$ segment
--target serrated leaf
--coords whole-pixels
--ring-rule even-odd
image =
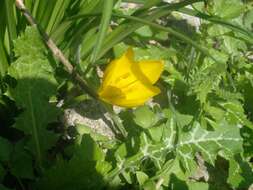
[[[248,120],[244,112],[244,109],[241,103],[237,101],[232,102],[232,101],[228,102],[220,103],[219,104],[226,109],[227,120],[231,123],[233,124],[237,124],[244,125],[252,129],[253,129],[253,125],[251,121]]]
[[[229,184],[231,184],[233,188],[244,189],[244,188],[248,188],[253,182],[253,171],[248,162],[244,160],[243,159],[240,155],[236,155],[235,158],[230,160],[229,163],[229,175],[227,180]]]
[[[164,163],[166,161],[166,157],[168,153],[168,152],[172,151],[175,147],[176,129],[176,124],[174,118],[170,118],[166,123],[166,124],[159,128],[163,131],[160,132],[162,133],[159,142],[155,142],[149,138],[148,137],[145,133],[141,133],[140,138],[140,146],[141,144],[140,151],[144,157],[149,157],[154,163],[157,168],[161,169],[161,167]]]
[[[23,141],[18,141],[20,142],[16,143],[13,149],[10,161],[9,160],[10,166],[10,170],[11,174],[15,176],[15,177],[29,179],[33,179],[34,177],[33,159],[31,155],[26,153],[28,152],[25,149],[24,151],[25,142]]]
[[[36,189],[55,189],[68,190],[73,189],[77,190],[90,189],[100,189],[104,185],[103,178],[104,176],[110,168],[110,164],[106,162],[104,158],[105,156],[102,149],[97,145],[89,135],[84,135],[81,144],[76,146],[76,150],[73,156],[69,161],[59,158],[54,166],[46,171],[43,177],[39,179],[36,185]],[[105,162],[104,164],[100,162]]]
[[[219,85],[221,80],[225,75],[226,71],[226,64],[225,64],[228,59],[228,56],[222,52],[213,49],[209,49],[210,54],[214,55],[215,59],[219,61],[219,63],[215,63],[214,61],[209,58],[206,58],[200,68],[196,68],[194,71],[193,69],[190,75],[191,80],[189,81],[190,83],[190,89],[192,89],[192,91],[196,93],[197,98],[200,102],[202,104],[206,103],[208,96],[211,92],[218,88]]]
[[[236,126],[230,126],[225,123],[221,123],[221,129],[216,131],[209,131],[202,129],[199,123],[195,123],[192,127],[191,131],[181,134],[178,141],[176,151],[186,169],[191,172],[191,165],[192,167],[194,157],[196,152],[200,152],[205,160],[213,165],[215,164],[215,160],[218,154],[220,154],[226,158],[231,158],[233,155],[242,151],[242,139],[240,136],[239,128]]]
[[[47,125],[56,119],[57,115],[57,109],[49,103],[49,99],[51,96],[56,94],[57,81],[54,77],[54,71],[52,66],[45,55],[45,48],[38,32],[35,27],[28,27],[25,32],[15,42],[15,53],[18,58],[9,68],[9,75],[17,80],[17,84],[15,88],[11,88],[10,92],[19,107],[23,109],[23,111],[16,119],[14,127],[24,132],[25,134],[30,136],[30,138],[27,145],[37,159],[38,162],[40,163],[43,156],[46,151],[53,146],[56,140],[56,136],[51,132],[47,130]]]

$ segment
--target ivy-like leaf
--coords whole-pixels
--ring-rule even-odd
[[[24,110],[16,119],[14,127],[24,132],[24,133],[28,138],[27,145],[38,161],[40,163],[45,151],[52,147],[57,137],[51,132],[47,130],[47,125],[56,119],[58,109],[49,103],[49,99],[51,96],[56,94],[57,83],[54,77],[53,68],[45,54],[46,53],[44,45],[36,28],[28,27],[23,35],[20,36],[15,42],[15,53],[18,58],[9,68],[9,74],[16,79],[17,83],[16,87],[9,90],[12,96],[18,106]]]

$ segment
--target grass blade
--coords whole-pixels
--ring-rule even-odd
[[[57,1],[56,1],[53,12],[52,13],[49,20],[46,31],[50,34],[53,29],[59,24],[66,10],[66,9],[70,4],[70,0],[67,0],[63,1],[59,0]]]
[[[125,15],[119,14],[112,14],[115,16],[121,17],[123,18],[130,19],[134,21],[140,22],[140,23],[148,25],[154,28],[168,32],[178,38],[182,40],[191,45],[197,49],[201,52],[213,59],[215,62],[219,62],[216,58],[211,55],[206,47],[201,46],[196,42],[187,36],[182,33],[175,30],[169,27],[165,27],[155,23],[153,23],[144,19],[139,18],[137,17]]]
[[[0,77],[3,77],[4,76],[6,72],[8,67],[8,63],[5,50],[4,49],[3,42],[0,38]]]
[[[112,12],[113,4],[113,0],[106,0],[108,1],[104,1],[104,5],[103,10],[102,17],[99,29],[99,31],[95,46],[91,55],[90,64],[92,64],[97,60],[99,51],[101,50],[105,37],[107,33],[110,22]]]
[[[10,55],[10,61],[12,61],[14,56],[12,51],[13,47],[13,40],[17,38],[16,24],[16,20],[14,14],[14,1],[12,0],[5,0],[5,4],[6,16],[8,32],[9,43]]]
[[[99,59],[110,49],[116,44],[118,43],[135,31],[139,28],[145,25],[145,24],[131,20],[127,22],[123,23],[113,30],[111,33],[107,35],[105,40],[104,41],[103,45],[98,54],[97,59]],[[167,5],[159,9],[157,7],[156,9],[151,11],[147,10],[141,12],[141,14],[137,15],[148,21],[152,21],[164,16],[165,16],[171,13],[171,11],[174,11],[191,4],[202,1],[204,0],[186,0],[181,2]],[[100,15],[95,13],[96,14],[81,14],[74,16],[70,17],[69,20],[74,20],[79,18],[83,18],[86,19],[87,17]],[[85,59],[86,54],[90,51],[86,46],[86,53],[84,56],[82,53],[82,59]]]
[[[107,51],[113,47],[113,46],[121,41],[132,33],[139,28],[145,25],[145,23],[133,21],[126,23],[119,26],[107,36],[102,48],[99,53],[98,55],[98,59],[102,57]],[[146,11],[141,15],[139,15],[143,18],[140,20],[145,20],[151,22],[159,18],[167,15],[173,11],[177,10],[188,5],[198,2],[203,1],[201,0],[187,0],[177,3],[170,4],[167,6],[163,7],[163,9],[160,9],[151,13],[147,11]]]
[[[5,74],[7,70],[8,66],[8,61],[6,56],[6,52],[4,46],[5,33],[6,27],[6,21],[5,16],[6,18],[5,10],[4,1],[1,1],[0,4],[0,77],[3,77]]]

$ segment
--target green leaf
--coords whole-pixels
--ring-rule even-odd
[[[19,142],[15,144],[14,149],[11,156],[10,163],[10,170],[11,174],[19,178],[32,179],[34,178],[34,171],[33,164],[33,160],[31,155],[27,153],[28,152],[24,149],[25,145],[24,141],[19,141]]]
[[[214,0],[214,8],[213,12],[217,15],[223,18],[227,19],[231,19],[239,16],[244,10],[245,6],[243,4],[240,0]]]
[[[237,37],[233,35],[231,30],[224,27],[225,26],[217,25],[213,25],[208,28],[208,32],[213,38],[217,37],[217,40],[222,41],[223,41],[223,43],[219,45],[221,46],[220,48],[225,52],[230,55],[236,55],[243,51],[246,51],[247,49],[246,43]]]
[[[36,189],[55,189],[68,190],[73,189],[77,190],[90,189],[100,189],[104,186],[103,176],[111,168],[110,164],[105,161],[105,156],[103,152],[96,143],[92,139],[89,135],[84,135],[81,145],[77,145],[75,152],[73,156],[69,161],[59,158],[54,166],[47,170],[42,178],[40,178],[36,184]]]
[[[1,137],[0,138],[0,161],[9,161],[11,152],[12,152],[12,148],[13,148],[11,144],[8,140]]]
[[[249,163],[246,162],[248,161],[243,160],[243,159],[240,155],[236,155],[235,158],[230,160],[229,163],[229,175],[227,180],[229,184],[231,184],[233,188],[241,189],[245,188],[245,189],[249,187],[252,184],[253,180],[253,171]]]
[[[133,180],[131,178],[131,173],[127,171],[123,171],[122,174],[122,175],[128,184],[133,184]]]
[[[176,113],[175,116],[177,124],[180,128],[184,128],[182,127],[189,125],[192,120],[193,120],[193,116],[192,115],[188,115],[179,113]]]
[[[38,163],[41,164],[42,160],[47,150],[53,146],[57,138],[54,133],[47,130],[48,123],[55,121],[58,113],[57,108],[49,103],[49,98],[56,94],[57,83],[54,77],[54,71],[52,66],[45,55],[46,51],[44,45],[36,28],[28,27],[23,35],[20,36],[15,42],[15,53],[18,58],[9,68],[9,75],[16,79],[17,83],[16,87],[9,90],[16,103],[23,111],[16,119],[14,127],[24,132],[28,138],[27,146],[32,152],[36,158]]]
[[[166,125],[164,124],[154,127],[152,127],[148,129],[150,135],[152,139],[153,140],[157,142],[160,142],[165,130],[166,130]]]
[[[144,189],[147,190],[152,190],[156,189],[156,185],[154,181],[148,180],[143,186]]]
[[[136,174],[137,179],[139,184],[142,185],[147,181],[149,177],[148,176],[148,175],[141,171],[137,171]]]
[[[215,160],[218,154],[226,158],[231,158],[233,155],[242,151],[242,139],[240,136],[239,127],[235,126],[230,126],[225,123],[220,123],[220,129],[215,131],[208,131],[201,128],[199,123],[195,123],[192,127],[191,131],[185,132],[180,134],[176,148],[177,155],[179,156],[185,168],[189,171],[191,171],[191,166],[195,166],[194,165],[193,157],[194,158],[196,152],[201,152],[202,155],[205,161],[209,162],[213,165],[215,164]]]
[[[145,38],[152,37],[153,33],[149,26],[144,26],[140,28],[135,31],[135,33],[141,36],[142,37],[147,37]]]
[[[0,76],[3,77],[5,76],[7,70],[9,65],[8,66],[7,56],[2,43],[2,40],[0,40]]]
[[[146,0],[142,3],[144,3],[143,9],[144,7],[146,9],[151,7],[157,5],[163,1],[161,0]]]
[[[252,27],[253,20],[252,22],[253,13],[253,9],[252,9],[248,11],[245,15],[243,19],[244,19],[244,23],[246,27],[250,30],[251,30],[253,26]]]
[[[12,190],[6,187],[1,184],[0,185],[0,189],[3,190]]]
[[[9,37],[10,49],[14,48],[13,47],[13,40],[15,40],[17,36],[16,25],[16,20],[14,15],[16,14],[15,11],[14,6],[13,8],[14,4],[14,0],[5,0],[6,14],[6,15],[8,30]],[[13,57],[10,58],[13,59]]]
[[[200,182],[191,182],[189,183],[188,184],[189,190],[209,190],[209,187],[208,183]]]
[[[121,144],[115,152],[115,155],[116,159],[120,160],[119,161],[123,159],[127,156],[127,151],[126,144],[124,143],[122,144]]]
[[[80,13],[83,14],[94,13],[101,12],[103,8],[103,4],[104,2],[100,0],[85,0],[84,2],[83,0],[80,6]]]
[[[177,177],[175,174],[171,174],[170,178],[169,189],[174,190],[180,190],[178,189],[183,190],[188,190],[188,186],[187,186],[186,182]]]
[[[148,23],[139,23],[135,21],[137,20],[133,20],[131,21],[120,25],[111,32],[107,37],[104,42],[103,47],[99,53],[98,58],[100,58],[110,49],[115,45],[120,42],[125,38],[135,31],[139,28],[143,26]],[[152,21],[157,19],[163,16],[169,15],[171,11],[176,10],[185,6],[200,1],[198,0],[188,0],[177,3],[174,3],[168,6],[163,9],[157,10],[151,13],[145,12],[146,13],[139,16],[139,17],[144,18],[139,20],[149,21]]]
[[[135,111],[134,109],[133,115],[134,113],[134,120],[136,124],[144,128],[148,128],[153,126],[158,120],[158,119],[155,113],[154,114],[148,106],[141,106],[143,107],[138,107]]]
[[[113,4],[113,0],[106,0],[108,1],[103,1],[104,6],[103,9],[101,21],[97,38],[93,51],[91,55],[91,64],[92,64],[97,60],[99,52],[101,49],[106,35],[108,31],[109,26],[112,12]]]
[[[6,172],[2,165],[0,165],[0,184],[4,178],[4,177],[6,173]]]
[[[253,125],[252,122],[247,119],[247,117],[244,112],[243,106],[240,102],[236,101],[232,102],[233,101],[229,102],[219,103],[220,105],[226,109],[226,116],[228,121],[233,124],[238,124],[243,125],[252,129],[253,129]]]

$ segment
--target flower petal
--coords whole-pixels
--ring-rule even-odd
[[[116,105],[123,107],[133,107],[137,106],[142,105],[149,99],[154,96],[160,93],[160,89],[154,86],[147,86],[138,81],[127,87],[126,88],[120,89],[116,87],[108,86],[103,90],[99,92],[99,95],[102,100],[111,104]]]
[[[114,101],[112,100],[119,99],[124,99],[125,97],[125,96],[120,89],[112,86],[107,86],[107,87],[98,91],[99,97],[103,100],[110,103]]]
[[[102,84],[98,92],[100,99],[108,103],[124,107],[133,107],[137,106],[142,105],[149,99],[154,96],[160,93],[160,89],[152,85],[154,83],[157,81],[163,69],[163,61],[150,61],[134,62],[134,52],[130,47],[125,54],[121,57],[111,62],[107,67],[105,71]]]
[[[160,89],[157,87],[149,85],[151,86],[148,86],[143,84],[139,82],[140,83],[137,83],[132,86],[128,90],[124,90],[123,93],[126,94],[126,100],[123,102],[121,102],[121,106],[128,107],[134,107],[142,105],[148,100],[154,96],[160,93]]]
[[[153,84],[158,80],[164,68],[164,62],[162,61],[141,61],[138,63],[141,71],[149,81]]]
[[[133,61],[134,57],[133,49],[129,48],[126,53],[125,53],[118,59],[111,61],[107,67],[104,73],[102,87],[100,88],[105,88],[103,87],[110,85],[114,85],[117,81],[118,83],[118,79],[123,76],[123,77],[129,73],[131,69],[131,65]]]

